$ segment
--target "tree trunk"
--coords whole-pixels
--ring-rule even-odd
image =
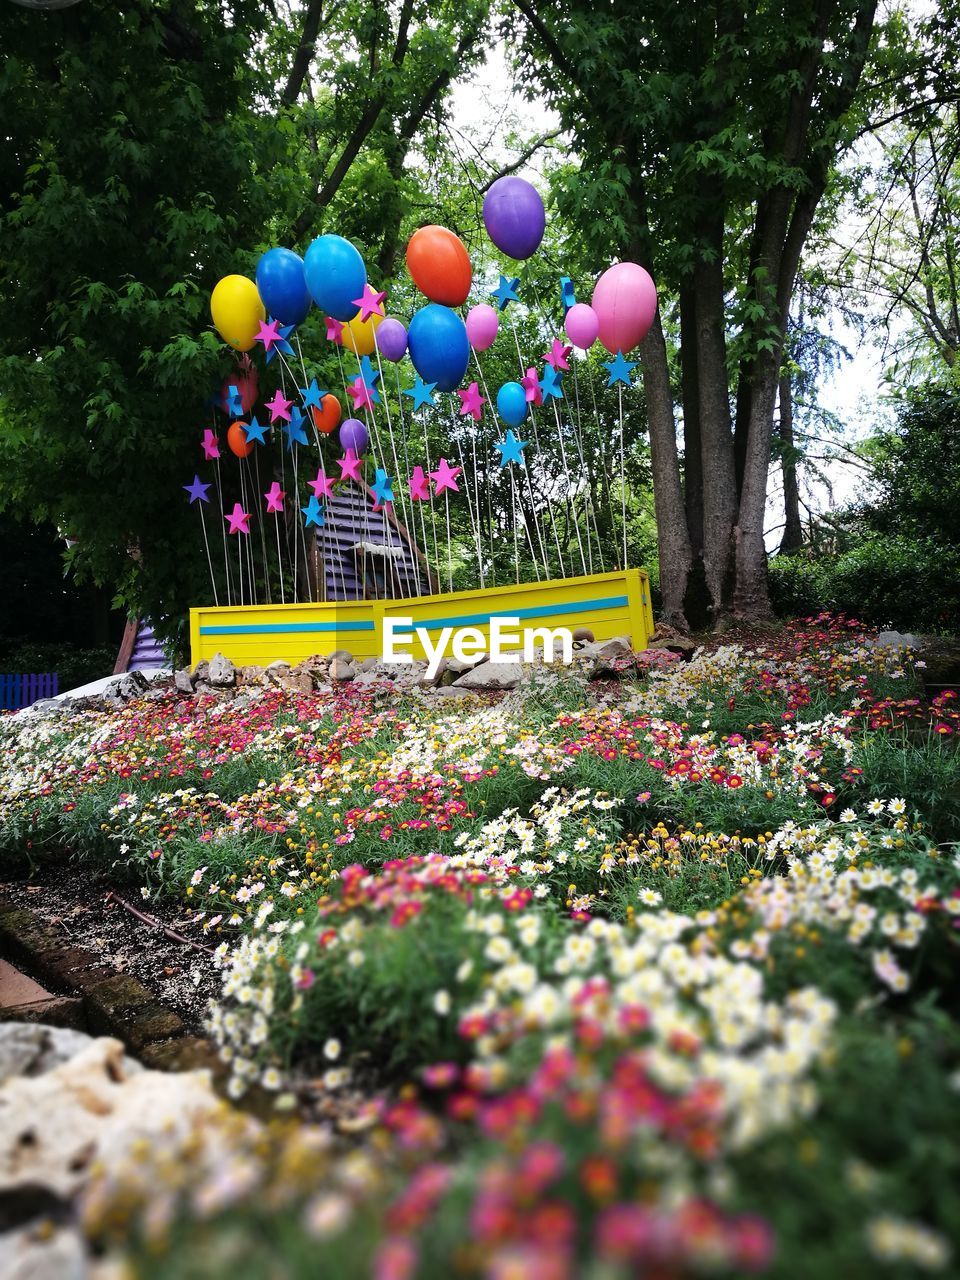
[[[697,357],[697,380],[703,487],[703,563],[714,626],[721,625],[728,610],[733,546],[732,535],[737,512],[737,499],[726,364],[723,261],[724,211],[721,202],[713,201],[702,223],[703,248],[693,274],[695,333],[682,333],[682,344],[695,340]]]
[[[647,409],[659,551],[660,584],[662,599],[662,615],[668,624],[683,630],[689,629],[683,607],[692,561],[692,555],[681,486],[675,424],[665,341],[658,310],[650,330],[639,347]]]
[[[779,382],[779,434],[782,450],[782,469],[785,517],[784,530],[779,550],[781,554],[791,554],[800,550],[803,544],[803,534],[801,521],[793,425],[792,385],[790,374],[783,373]]]
[[[693,286],[691,282],[681,287],[679,297],[681,333],[689,334],[689,340],[681,342],[680,348],[684,454],[683,463],[683,488],[687,526],[691,543],[692,565],[684,600],[684,612],[691,629],[700,630],[708,626],[710,599],[705,578],[703,559],[704,531],[703,498],[703,471],[697,357],[697,345],[693,338],[696,331],[696,304]]]

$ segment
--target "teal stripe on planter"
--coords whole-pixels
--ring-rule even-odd
[[[372,620],[345,620],[338,622],[307,622],[301,623],[247,624],[212,626],[200,626],[200,634],[208,636],[286,634],[373,631],[376,627]]]
[[[484,614],[464,615],[421,621],[417,620],[411,625],[394,625],[395,634],[414,631],[418,626],[433,631],[448,626],[488,625],[492,617],[528,619],[584,612],[595,612],[602,609],[627,607],[629,602],[627,595],[561,604],[540,606],[513,610],[507,608]],[[403,601],[394,601],[397,606]]]

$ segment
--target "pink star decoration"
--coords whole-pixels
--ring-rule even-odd
[[[354,382],[350,383],[347,387],[348,394],[352,397],[354,410],[371,409],[373,404],[371,389],[367,386],[362,377],[358,377]]]
[[[459,493],[459,488],[456,482],[456,478],[461,471],[461,467],[451,467],[446,459],[441,457],[436,471],[430,473],[430,478],[435,482],[435,494],[438,495],[448,489]]]
[[[279,388],[271,401],[266,402],[266,407],[270,413],[271,426],[278,420],[284,420],[289,422],[291,417],[290,411],[293,401],[285,398]]]
[[[343,327],[342,322],[332,317],[326,317],[325,320],[327,340],[337,344],[342,343],[342,333]]]
[[[367,322],[372,314],[383,316],[384,312],[382,304],[386,296],[386,291],[376,292],[367,281],[364,285],[362,298],[352,299],[353,304],[360,308],[360,322]]]
[[[569,369],[568,358],[572,351],[572,347],[564,344],[557,338],[552,340],[551,351],[544,355],[544,360],[556,370],[565,371]]]
[[[250,514],[243,511],[241,504],[236,502],[232,512],[225,514],[224,518],[229,522],[229,534],[250,533],[249,522],[250,518]]]
[[[472,415],[475,421],[480,421],[482,417],[482,406],[485,402],[485,398],[480,396],[477,382],[473,381],[467,389],[458,389],[457,394],[461,400],[460,416]]]
[[[205,460],[214,460],[220,457],[219,441],[215,433],[211,429],[207,428],[204,432],[202,443],[202,447],[204,454]]]
[[[341,480],[350,479],[360,482],[361,478],[360,470],[362,465],[361,460],[353,449],[348,449],[342,459],[338,459],[338,464],[341,470]]]
[[[332,477],[327,477],[324,471],[320,468],[315,479],[307,482],[309,487],[313,490],[314,496],[319,500],[325,498],[332,498],[334,481]]]
[[[409,488],[412,501],[429,501],[430,497],[429,481],[422,467],[418,465],[414,468],[409,481]]]
[[[538,406],[542,404],[542,393],[539,378],[535,367],[528,368],[525,376],[519,380],[525,391],[527,402]]]
[[[279,331],[281,323],[274,318],[267,323],[260,321],[258,332],[255,336],[255,341],[262,342],[267,353],[271,351],[272,347],[282,341],[282,336]]]
[[[274,481],[268,491],[263,495],[267,504],[266,509],[268,513],[282,513],[285,492],[281,490],[278,482]]]

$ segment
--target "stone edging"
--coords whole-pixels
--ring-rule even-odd
[[[151,992],[136,979],[104,964],[93,952],[71,944],[31,910],[0,899],[0,955],[56,991],[67,992],[79,998],[85,1030],[95,1035],[108,1035],[122,1041],[129,1051],[146,1065],[161,1070],[178,1070],[200,1067],[216,1068],[218,1064],[212,1043],[189,1033],[178,1013],[159,1002]]]

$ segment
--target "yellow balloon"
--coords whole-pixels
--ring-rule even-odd
[[[211,313],[214,325],[222,338],[237,351],[248,351],[253,347],[259,324],[266,320],[266,312],[254,281],[240,275],[234,274],[221,279],[215,287],[211,296]]]
[[[359,312],[356,318],[343,324],[342,333],[342,345],[360,357],[370,355],[375,351],[375,332],[383,318],[379,313],[372,313],[367,321],[360,321]]]

